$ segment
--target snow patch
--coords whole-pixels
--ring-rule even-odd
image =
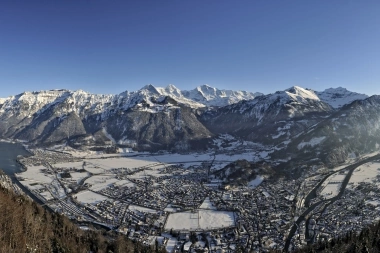
[[[311,140],[307,142],[303,142],[299,143],[297,147],[298,149],[299,150],[307,146],[309,146],[313,147],[321,143],[326,137],[324,136],[322,137],[315,137],[311,139]]]
[[[256,188],[258,186],[263,182],[264,178],[264,177],[259,175],[257,176],[256,177],[256,178],[248,183],[248,187],[252,188]]]
[[[322,101],[330,105],[334,108],[339,108],[356,100],[363,100],[369,97],[367,95],[349,91],[347,89],[340,87],[336,88],[330,88],[325,90],[321,92],[316,92],[316,93],[321,100]]]

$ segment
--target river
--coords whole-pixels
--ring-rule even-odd
[[[366,158],[337,171],[328,175],[323,178],[309,194],[307,197],[308,201],[307,200],[308,207],[298,218],[295,223],[292,227],[287,237],[284,249],[285,252],[289,252],[289,248],[291,241],[297,230],[301,222],[320,204],[325,203],[331,204],[340,198],[343,194],[346,187],[349,182],[352,175],[355,169],[359,166],[372,161],[380,159],[380,153],[371,157]],[[348,172],[342,183],[339,193],[334,197],[329,199],[321,200],[311,205],[310,204],[311,200],[316,197],[316,191],[327,178],[331,175],[338,172],[344,170],[348,170]],[[308,222],[310,219],[305,220]],[[305,225],[308,227],[308,224]],[[307,234],[307,229],[306,232]]]

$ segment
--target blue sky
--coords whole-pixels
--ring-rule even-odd
[[[285,89],[294,85],[321,91],[327,88],[341,86],[353,91],[369,94],[380,94],[380,1],[349,1],[326,1],[206,0],[96,1],[69,0],[65,1],[30,1],[6,0],[0,2],[0,98],[28,91],[63,88],[74,90],[81,89],[95,93],[115,94],[127,90],[132,91],[150,83],[156,86],[176,85],[179,89],[191,89],[203,84],[225,89],[257,91],[267,93]]]

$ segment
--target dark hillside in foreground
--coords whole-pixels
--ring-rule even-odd
[[[81,230],[78,226],[62,215],[51,213],[23,196],[19,196],[8,190],[0,186],[0,252],[44,252],[79,252],[83,253],[94,252],[121,252],[131,252],[135,253],[146,252],[163,252],[144,247],[139,244],[134,243],[123,236],[119,236],[105,232],[86,230]]]
[[[345,236],[332,239],[328,241],[318,242],[312,245],[307,246],[301,249],[298,249],[291,252],[296,253],[321,252],[322,253],[326,252],[347,253],[375,253],[380,252],[380,222],[376,223],[366,228],[361,231],[347,231],[347,234]],[[279,253],[283,251],[273,251],[273,253]]]

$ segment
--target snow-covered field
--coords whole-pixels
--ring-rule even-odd
[[[117,154],[108,155],[102,154],[91,154],[84,159],[85,164],[84,169],[94,174],[100,174],[115,168],[127,168],[132,169],[145,167],[159,169],[171,164],[183,164],[184,168],[188,168],[191,166],[200,166],[204,162],[208,162],[215,160],[212,169],[213,170],[219,170],[229,163],[237,160],[244,159],[251,161],[257,159],[267,157],[270,151],[262,151],[254,153],[250,152],[232,155],[226,154],[217,154],[214,159],[214,154],[210,153],[170,154],[155,155],[157,154],[136,153],[132,156],[128,156]],[[83,162],[73,162],[71,163],[64,163],[54,164],[54,168],[68,168],[83,169]],[[83,151],[83,155],[88,154]],[[79,156],[79,152],[75,153]]]
[[[139,211],[137,212],[150,213],[156,213],[159,211],[152,209],[148,208],[135,205],[129,205],[128,209],[134,212]]]
[[[265,178],[259,175],[257,176],[256,177],[256,178],[248,183],[248,187],[255,188],[261,184],[263,181],[264,179]]]
[[[107,199],[107,197],[101,195],[93,192],[91,191],[85,190],[87,191],[82,191],[74,195],[77,199],[79,202],[87,204],[95,204],[102,201]]]
[[[110,185],[119,181],[118,179],[111,175],[96,175],[98,176],[93,176],[84,181],[86,183],[91,185],[90,189],[94,191],[99,191],[103,189],[108,187]]]
[[[83,179],[89,176],[89,173],[87,172],[72,172],[70,173],[71,177],[71,180],[77,182],[78,182]]]
[[[54,175],[48,174],[43,172],[43,170],[47,170],[47,168],[43,166],[31,166],[25,171],[17,174],[17,175],[25,180],[26,181],[21,181],[21,183],[28,181],[32,183],[51,183],[54,177]]]
[[[326,198],[330,198],[334,197],[338,194],[341,187],[341,184],[333,184],[329,183],[331,184],[327,184],[323,189],[321,193],[321,195],[325,197]]]
[[[84,169],[89,172],[93,174],[101,174],[105,172],[105,169],[101,167],[100,167],[97,165],[93,164],[90,162],[86,162],[86,166],[84,166]]]
[[[16,174],[17,178],[18,178],[20,183],[30,190],[39,190],[45,188],[46,185],[50,185],[56,177],[52,174],[45,173],[49,171],[49,170],[43,166],[30,166],[26,171]],[[47,193],[40,194],[47,199],[50,199],[51,194]]]
[[[180,154],[176,153],[158,154],[150,154],[145,152],[141,152],[112,154],[104,154],[95,152],[74,150],[68,147],[63,147],[57,146],[56,149],[65,152],[69,153],[76,157],[81,157],[85,163],[84,168],[88,171],[94,174],[104,173],[107,170],[115,168],[127,168],[131,169],[135,168],[148,167],[156,165],[156,168],[171,164],[183,164],[185,168],[187,168],[193,165],[201,165],[202,162],[209,162],[214,160],[212,170],[222,168],[230,162],[238,160],[245,159],[250,161],[260,159],[267,157],[273,150],[262,151],[265,148],[258,144],[246,141],[240,141],[236,140],[228,144],[233,152],[238,147],[254,147],[251,151],[245,148],[246,151],[236,154],[223,154],[223,153],[215,155],[214,151],[207,153],[198,153]],[[79,162],[63,163],[54,164],[54,168],[68,168],[83,169],[83,161]],[[222,140],[217,139],[215,141],[217,145],[221,145]],[[230,141],[228,137],[223,137],[223,141]]]
[[[120,157],[116,157],[118,158],[97,159],[93,159],[85,160],[85,161],[96,166],[106,170],[117,168],[138,168],[152,165],[158,162],[156,161],[152,161],[152,159],[146,159],[136,158]]]
[[[335,173],[325,180],[321,187],[322,187],[322,190],[320,194],[326,198],[330,198],[334,197],[338,194],[341,187],[341,184],[347,174],[347,171],[345,171],[344,174],[339,173]]]
[[[371,162],[362,165],[355,169],[353,173],[349,183],[347,187],[352,188],[358,185],[360,182],[375,183],[379,186],[380,186],[380,184],[377,179],[376,177],[380,174],[380,163],[378,162]]]
[[[136,186],[135,183],[132,182],[128,180],[122,180],[118,181],[114,184],[117,186],[129,187],[131,188]]]
[[[147,176],[155,176],[153,177],[166,176],[160,172],[168,165],[173,164],[182,164],[184,168],[191,166],[199,166],[204,162],[209,162],[214,159],[214,154],[201,154],[197,153],[183,154],[172,154],[154,155],[143,153],[139,153],[139,155],[129,156],[120,156],[105,158],[104,155],[91,155],[98,158],[87,158],[82,161],[52,164],[57,169],[66,169],[70,171],[71,178],[64,179],[78,182],[87,177],[84,183],[91,185],[90,189],[93,191],[99,191],[107,187],[112,184],[134,187],[133,183],[129,181],[117,179],[113,169],[127,168],[131,170],[142,168],[145,170],[129,175],[130,179],[141,179]],[[18,174],[19,178],[24,179],[20,182],[30,189],[39,189],[51,183],[56,178],[52,171],[42,166],[28,166],[26,171]],[[215,157],[214,167],[219,169],[232,161],[243,158],[251,159],[244,154],[236,156],[232,156],[220,154]],[[71,171],[74,170],[80,170],[84,168],[88,172]],[[185,169],[182,173],[189,173]],[[94,175],[89,177],[90,173]]]
[[[84,178],[83,187],[89,187],[89,188],[74,195],[80,203],[84,203],[95,204],[107,199],[100,191],[112,185],[127,187],[136,187],[134,179],[141,179],[147,176],[157,177],[168,176],[172,175],[172,169],[176,176],[194,172],[192,166],[200,166],[206,162],[214,161],[212,169],[219,169],[231,162],[240,159],[252,160],[252,153],[247,153],[234,155],[207,153],[171,154],[159,154],[135,153],[132,155],[107,155],[91,153],[88,157],[85,152],[78,151],[75,155],[82,155],[83,159],[78,159],[74,162],[60,162],[52,165],[54,170],[40,166],[27,166],[27,170],[17,175],[21,183],[31,190],[48,200],[55,199],[62,199],[66,197],[66,193],[71,191],[70,185],[75,182],[80,183]],[[169,217],[167,225],[176,228],[182,229],[181,226],[185,226],[186,229],[214,229],[224,227],[235,226],[234,215],[232,212],[218,212],[209,198],[206,198],[200,207],[196,214],[183,212]],[[157,211],[152,209],[132,205],[128,208],[135,212],[140,212],[157,213]],[[260,184],[264,178],[259,176],[251,182],[251,186]],[[159,183],[154,181],[153,186],[158,187],[162,184],[166,184],[165,180]],[[174,211],[178,211],[173,208],[168,206],[167,210]],[[180,165],[180,167],[169,168],[170,165]],[[71,177],[67,177],[63,172],[70,173]],[[195,220],[194,215],[197,216]],[[65,189],[61,186],[64,185]]]
[[[173,213],[169,215],[167,221],[165,225],[165,229],[168,230],[172,229],[175,230],[205,230],[216,229],[226,227],[231,227],[235,226],[234,213],[225,211],[205,210],[201,209],[195,212],[185,212]]]

